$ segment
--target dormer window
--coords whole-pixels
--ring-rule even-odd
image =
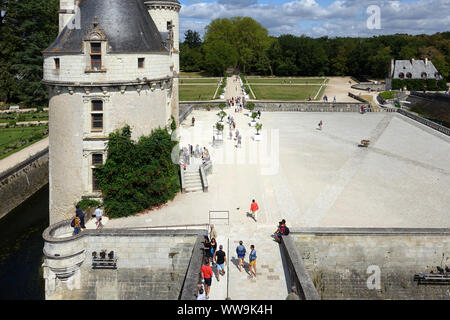
[[[145,64],[145,58],[138,58],[138,67],[139,69],[143,69]]]
[[[412,75],[409,71],[406,75],[407,78],[410,79],[412,78]]]
[[[426,72],[422,72],[421,76],[423,79],[427,79],[427,73]]]
[[[60,68],[60,58],[54,58],[55,66],[55,70],[59,70]]]
[[[91,70],[96,71],[100,71],[102,68],[102,62],[101,47],[101,43],[92,43],[90,44],[91,48],[90,54],[91,56]]]
[[[402,73],[399,73],[399,77],[400,79],[404,79],[404,73],[400,72]]]

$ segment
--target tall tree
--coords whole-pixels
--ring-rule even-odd
[[[1,54],[0,61],[0,98],[7,102],[21,102],[27,106],[35,106],[47,104],[47,90],[42,83],[43,65],[42,51],[55,39],[58,33],[58,20],[59,0],[21,0],[19,1],[3,1],[2,4],[5,15],[0,30],[0,50]]]

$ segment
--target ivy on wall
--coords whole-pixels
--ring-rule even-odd
[[[173,199],[180,188],[178,172],[178,166],[172,162],[171,155],[172,150],[179,142],[171,140],[171,136],[166,129],[156,129],[148,136],[143,136],[135,143],[131,138],[131,130],[128,125],[120,130],[110,134],[107,146],[107,159],[105,164],[98,166],[94,173],[103,195],[103,203],[105,210],[109,217],[114,218],[129,216],[164,204]]]

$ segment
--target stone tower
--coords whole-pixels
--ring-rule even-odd
[[[173,68],[174,75],[176,75],[173,80],[173,91],[171,105],[171,110],[173,114],[179,114],[179,82],[178,78],[180,69],[179,62],[179,13],[181,6],[177,0],[151,0],[149,1],[145,0],[144,3],[147,7],[149,12],[159,31],[163,36],[169,45],[170,54],[172,63],[171,68]],[[178,124],[178,117],[175,117],[177,122]]]
[[[101,194],[93,174],[96,165],[106,161],[106,144],[109,134],[127,124],[131,126],[133,139],[150,134],[153,128],[169,126],[172,114],[178,120],[178,91],[174,80],[177,76],[178,64],[178,23],[174,24],[171,31],[160,31],[152,17],[160,22],[157,12],[149,14],[143,0],[60,0],[60,32],[56,40],[44,52],[44,82],[49,88],[50,155],[50,225],[68,218],[74,215],[74,206],[82,197],[99,198]],[[178,22],[178,11],[174,11],[176,18]],[[171,34],[177,35],[176,42]]]

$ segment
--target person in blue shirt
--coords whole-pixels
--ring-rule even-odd
[[[238,258],[238,264],[240,272],[242,271],[242,267],[245,263],[244,258],[245,258],[246,250],[244,246],[243,245],[243,241],[239,241],[239,245],[237,246],[236,251]]]

